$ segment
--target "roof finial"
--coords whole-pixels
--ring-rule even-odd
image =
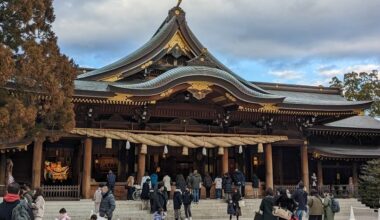
[[[178,0],[176,8],[177,7],[179,7],[182,2],[182,0]]]

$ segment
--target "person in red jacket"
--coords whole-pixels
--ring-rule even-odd
[[[3,199],[3,201],[0,205],[0,220],[11,220],[12,218],[12,212],[15,207],[20,203],[20,195],[19,197],[20,190],[20,186],[18,183],[12,182],[14,183],[10,183],[7,187],[7,192]]]

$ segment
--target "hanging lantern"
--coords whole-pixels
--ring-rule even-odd
[[[207,149],[204,147],[203,146],[202,153],[204,156],[207,156]]]
[[[164,155],[167,154],[168,154],[168,149],[167,145],[165,145],[164,150]]]
[[[263,153],[264,152],[263,148],[263,144],[261,143],[259,143],[258,146],[258,153]]]
[[[182,151],[182,155],[183,155],[187,156],[188,154],[188,147],[183,147]]]
[[[127,140],[126,145],[126,150],[129,150],[131,147],[129,140]]]
[[[106,149],[112,149],[112,139],[111,138],[107,138],[106,141]]]
[[[223,147],[219,147],[218,150],[218,155],[224,155],[224,148]]]
[[[243,152],[243,148],[241,144],[239,147],[238,153],[239,151],[239,154],[242,154]]]

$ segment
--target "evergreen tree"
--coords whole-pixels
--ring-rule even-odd
[[[38,135],[42,135],[48,130],[68,131],[74,127],[74,114],[71,99],[73,92],[73,81],[76,77],[75,64],[61,53],[57,45],[57,38],[51,28],[55,18],[52,4],[52,0],[6,0],[0,2],[0,127],[0,144],[16,142],[26,138],[32,139]]]
[[[359,194],[363,203],[372,208],[380,208],[380,159],[369,161],[368,160],[367,164],[362,167],[361,171],[362,175],[360,175],[359,186]]]
[[[369,110],[369,114],[372,116],[380,116],[380,82],[378,76],[378,70],[374,70],[369,73],[365,72],[359,73],[354,72],[345,74],[342,83],[337,77],[333,77],[330,83],[330,87],[342,88],[343,94],[348,100],[353,101],[362,101],[373,100],[374,102]]]

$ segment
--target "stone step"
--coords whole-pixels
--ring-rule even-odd
[[[63,207],[67,210],[73,220],[80,220],[87,219],[90,215],[91,211],[94,207],[94,203],[90,200],[82,200],[80,201],[47,201],[46,206],[45,219],[54,219],[58,214],[59,209]],[[192,211],[194,219],[229,219],[226,213],[227,205],[224,200],[201,200],[199,204],[192,204]],[[150,220],[151,216],[147,211],[141,210],[142,201],[117,201],[116,204],[117,207],[114,213],[114,219],[127,220],[131,219],[142,220]],[[336,214],[335,219],[338,220],[346,220],[349,218],[351,206],[365,208],[365,206],[355,199],[340,199],[341,212]],[[261,199],[245,199],[246,206],[242,208],[243,216],[239,219],[252,219],[254,215],[255,211],[257,211],[261,202]],[[364,219],[372,220],[376,220],[377,214],[372,211],[368,208],[364,209],[355,209],[356,220]],[[168,219],[173,219],[174,214],[172,200],[168,206]]]

